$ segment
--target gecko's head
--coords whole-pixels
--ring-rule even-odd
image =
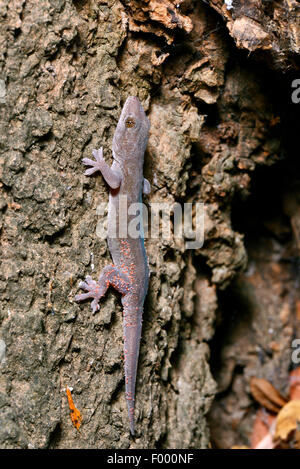
[[[143,155],[147,145],[150,125],[149,121],[139,100],[137,97],[130,96],[127,99],[123,107],[114,136],[113,143],[113,149],[116,155],[116,159],[139,158],[141,154]]]

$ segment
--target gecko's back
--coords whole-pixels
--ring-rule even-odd
[[[108,238],[109,249],[115,265],[129,277],[131,286],[128,293],[121,298],[124,310],[124,342],[125,376],[126,397],[128,406],[131,430],[134,434],[134,420],[133,416],[136,374],[142,323],[143,306],[148,287],[149,272],[143,236],[133,237],[130,230],[131,222],[135,219],[135,225],[139,223],[140,232],[142,232],[142,208],[136,205],[137,213],[132,204],[141,204],[144,181],[143,173],[144,153],[147,145],[149,128],[149,122],[138,99],[134,97],[129,97],[124,105],[113,140],[113,150],[114,164],[118,165],[122,173],[122,180],[119,191],[111,191],[109,204],[114,206],[117,219],[117,230],[127,228],[127,237],[121,237],[118,231],[115,239]],[[108,223],[115,223],[109,218]],[[133,214],[130,216],[131,208],[133,208]]]
[[[150,188],[148,181],[143,178],[143,170],[144,154],[147,144],[150,124],[137,97],[129,97],[125,103],[113,138],[113,164],[110,169],[102,158],[102,150],[94,151],[96,162],[88,159],[83,160],[85,164],[94,167],[86,171],[88,175],[99,169],[110,186],[108,217],[108,246],[114,264],[104,268],[97,283],[89,278],[79,286],[89,292],[82,295],[77,295],[76,299],[80,300],[90,297],[94,298],[91,306],[94,311],[99,308],[98,301],[105,293],[109,285],[114,286],[122,295],[123,312],[125,377],[126,398],[129,415],[131,434],[135,433],[134,412],[135,386],[142,322],[143,306],[148,287],[149,268],[144,243],[142,227],[142,209],[141,204],[143,191],[148,193]]]

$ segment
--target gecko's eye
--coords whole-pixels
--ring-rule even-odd
[[[126,129],[127,128],[133,128],[135,125],[135,121],[132,117],[128,117],[125,122]]]

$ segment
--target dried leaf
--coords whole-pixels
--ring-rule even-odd
[[[281,410],[278,415],[276,421],[276,427],[275,431],[274,440],[279,448],[291,448],[300,449],[300,400],[292,400],[285,405]]]
[[[269,410],[276,413],[285,405],[287,401],[274,387],[271,383],[264,379],[260,379],[255,377],[253,377],[250,382],[250,389],[253,396],[256,401]]]
[[[75,406],[72,397],[70,388],[67,387],[66,390],[68,402],[70,410],[70,414],[71,420],[75,428],[79,431],[82,421],[82,417],[80,412]]]

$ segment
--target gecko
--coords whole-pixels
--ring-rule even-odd
[[[113,263],[103,268],[97,282],[88,275],[85,281],[80,283],[79,287],[87,292],[75,296],[75,301],[80,301],[91,298],[91,306],[93,313],[100,309],[99,301],[105,294],[110,285],[120,293],[123,310],[124,355],[125,381],[125,397],[127,404],[130,430],[131,434],[135,435],[135,388],[142,324],[143,307],[148,288],[149,276],[148,260],[145,249],[142,225],[142,209],[138,215],[140,226],[140,236],[133,236],[127,231],[126,237],[121,232],[121,223],[127,223],[126,229],[136,216],[127,214],[131,204],[142,203],[142,193],[150,194],[150,183],[143,175],[144,156],[149,136],[150,123],[138,98],[130,95],[125,102],[114,134],[112,146],[113,162],[111,167],[104,161],[102,147],[98,150],[91,151],[95,159],[83,158],[82,163],[89,167],[84,174],[89,176],[99,170],[109,187],[108,222],[108,232],[107,241],[109,250]],[[114,229],[116,236],[110,236]],[[120,203],[121,197],[123,202],[122,209]],[[126,204],[124,211],[124,200]]]

